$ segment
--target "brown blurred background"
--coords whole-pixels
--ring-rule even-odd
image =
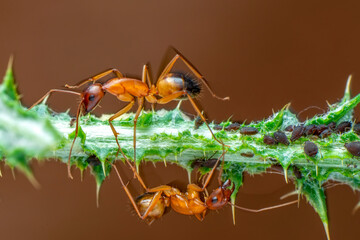
[[[0,5],[0,67],[4,73],[10,53],[15,55],[15,71],[23,103],[28,107],[50,89],[77,82],[108,68],[115,67],[129,76],[140,77],[143,64],[150,63],[154,83],[160,69],[173,55],[165,50],[171,45],[175,47],[194,64],[207,79],[218,95],[231,97],[231,101],[225,102],[214,99],[206,90],[198,101],[211,120],[223,120],[233,116],[234,120],[261,120],[291,101],[294,112],[298,112],[309,106],[317,106],[326,110],[326,100],[333,103],[342,97],[348,75],[353,74],[353,94],[360,93],[360,5],[359,1],[279,1],[253,0],[229,1],[71,1],[33,1],[1,0]],[[100,209],[95,206],[95,182],[87,171],[81,183],[79,171],[74,171],[76,178],[72,181],[67,178],[65,165],[52,161],[42,164],[34,163],[34,171],[42,187],[39,191],[34,189],[22,174],[17,173],[14,181],[10,169],[2,166],[3,177],[0,181],[0,235],[2,239],[148,239],[162,238],[181,239],[187,238],[206,239],[230,238],[241,239],[326,239],[320,219],[310,206],[303,199],[299,209],[294,206],[259,214],[237,211],[237,225],[233,227],[230,208],[208,214],[204,222],[199,222],[193,217],[183,216],[172,212],[150,226],[140,221],[133,212],[128,200],[114,175],[104,183],[101,193]],[[327,189],[331,239],[356,239],[359,234],[360,212],[352,216],[351,212],[360,197],[345,185]],[[281,175],[268,175],[254,177],[245,176],[245,184],[238,196],[238,204],[246,207],[259,208],[279,203],[278,197],[294,189],[292,183],[286,185]],[[182,169],[172,166],[165,169],[160,163],[155,169],[150,164],[143,168],[143,175],[149,185],[165,184],[175,180],[187,184],[187,175]],[[57,94],[49,102],[54,110],[63,111],[70,107],[74,111],[78,100],[72,96]],[[115,112],[125,105],[109,95],[103,101],[96,114]],[[322,111],[312,109],[302,114],[303,118]],[[184,103],[181,109],[194,114],[189,103]],[[164,106],[170,109],[176,107],[176,102]],[[133,188],[135,194],[140,192],[139,188]]]

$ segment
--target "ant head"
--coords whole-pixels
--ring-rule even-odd
[[[91,85],[83,91],[82,96],[82,100],[84,108],[84,114],[91,112],[98,104],[103,97],[105,93],[102,88],[102,85],[98,83],[96,83]]]
[[[231,186],[231,182],[230,180],[226,180],[224,184],[218,188],[213,191],[206,200],[206,204],[209,209],[214,210],[219,209],[226,205],[230,200],[230,197],[234,190],[235,186],[234,184],[231,189],[229,189],[227,188]]]

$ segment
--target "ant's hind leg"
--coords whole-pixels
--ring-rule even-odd
[[[162,73],[159,78],[160,79],[161,79],[167,74],[170,72],[174,65],[177,60],[181,59],[184,64],[188,67],[195,76],[203,82],[208,89],[209,91],[212,95],[214,97],[221,100],[227,100],[231,99],[229,97],[225,97],[223,98],[216,95],[212,90],[210,86],[207,81],[196,68],[192,65],[190,61],[189,61],[179,53],[177,51],[177,53],[174,57],[168,64],[164,69]]]
[[[109,69],[94,76],[89,78],[82,81],[81,81],[75,85],[70,85],[66,84],[65,87],[68,88],[77,88],[89,82],[93,82],[94,83],[98,80],[112,73],[114,73],[117,77],[118,78],[123,78],[123,76],[121,72],[119,70],[115,69]]]
[[[51,93],[56,92],[60,92],[74,94],[80,96],[81,96],[81,93],[76,92],[69,90],[53,89],[51,89],[51,90],[47,92],[44,96],[34,103],[28,110],[32,109],[35,106],[42,102],[46,97],[50,96]]]
[[[192,98],[185,90],[184,92],[187,96],[190,102],[195,110],[206,125],[208,128],[213,138],[224,147],[229,147],[229,146],[224,144],[222,140],[217,139],[214,134],[207,122],[207,121],[201,112]]]
[[[230,147],[229,146],[224,144],[221,140],[217,139],[209,126],[206,120],[192,98],[188,93],[187,91],[178,91],[180,92],[176,92],[170,95],[157,100],[157,103],[161,104],[165,104],[183,95],[187,95],[188,98],[193,107],[197,113],[206,125],[208,128],[212,136],[217,142],[226,147]]]

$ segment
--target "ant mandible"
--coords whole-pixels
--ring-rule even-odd
[[[77,110],[76,119],[75,135],[69,152],[68,165],[68,176],[72,179],[70,158],[75,141],[78,135],[79,118],[80,114],[86,114],[92,111],[99,103],[106,92],[116,96],[120,101],[129,102],[126,106],[109,118],[109,124],[115,137],[118,148],[117,156],[120,151],[127,162],[128,160],[122,150],[118,141],[118,134],[113,126],[112,121],[128,111],[133,107],[136,97],[138,100],[138,107],[134,119],[134,135],[133,139],[134,155],[134,163],[136,160],[136,123],[144,104],[144,99],[150,103],[165,104],[176,99],[187,98],[190,102],[197,113],[206,124],[213,138],[222,145],[225,146],[221,140],[217,139],[207,123],[205,118],[193,100],[200,92],[200,88],[196,80],[188,78],[180,74],[170,72],[177,60],[182,60],[195,76],[203,82],[210,92],[212,96],[221,100],[229,100],[229,97],[221,98],[214,94],[206,80],[195,67],[179,53],[177,53],[164,69],[157,81],[156,86],[152,84],[149,75],[148,66],[144,64],[142,75],[142,80],[124,77],[120,71],[116,69],[111,69],[103,72],[72,86],[67,84],[64,86],[71,89],[78,88],[87,83],[91,82],[93,83],[81,93],[69,90],[56,89],[52,89],[30,107],[29,110],[41,102],[53,92],[60,92],[74,94],[80,96],[81,100]],[[112,73],[117,77],[111,79],[102,84],[95,82]],[[162,97],[157,99],[155,95]]]
[[[220,182],[223,166],[221,168],[219,176],[219,183],[220,187],[216,188],[207,198],[206,196],[204,202],[199,195],[204,192],[212,177],[219,163],[220,159],[224,157],[226,151],[223,151],[222,155],[218,158],[216,163],[206,178],[202,187],[195,184],[188,184],[187,189],[185,193],[174,187],[167,185],[163,185],[150,189],[146,187],[140,176],[137,175],[138,180],[144,188],[146,192],[134,199],[122,178],[115,164],[111,163],[121,183],[136,212],[141,219],[146,221],[150,224],[155,220],[161,218],[165,212],[166,208],[170,207],[178,213],[186,215],[194,215],[198,220],[202,221],[204,218],[207,210],[217,210],[229,204],[236,208],[251,212],[260,212],[285,206],[299,202],[298,200],[260,209],[251,209],[238,206],[231,203],[230,198],[234,190],[235,186],[230,179],[227,180],[223,183]],[[130,166],[134,172],[135,174],[135,169]],[[234,225],[235,223],[235,217],[233,216]]]

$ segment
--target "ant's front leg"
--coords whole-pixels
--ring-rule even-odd
[[[209,91],[212,95],[214,97],[221,100],[227,100],[231,99],[229,97],[225,97],[223,98],[216,95],[212,90],[210,86],[207,81],[201,74],[193,65],[193,64],[184,57],[179,53],[176,50],[177,54],[174,57],[168,64],[164,69],[159,78],[160,79],[164,78],[164,76],[170,72],[177,60],[182,60],[182,61],[191,71],[195,76],[203,82],[208,89]]]

